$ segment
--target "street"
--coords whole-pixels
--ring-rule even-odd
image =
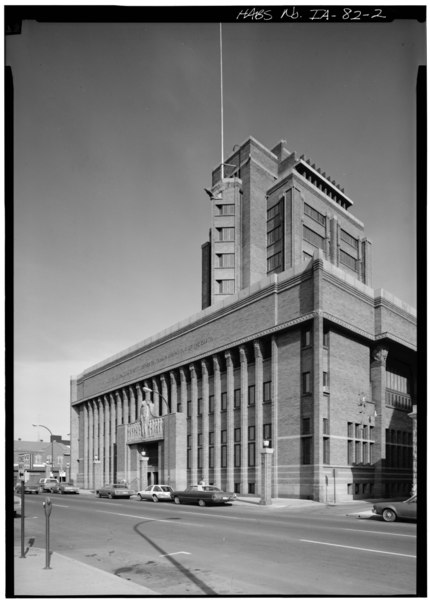
[[[416,524],[405,522],[386,523],[379,518],[361,519],[346,515],[352,508],[338,507],[332,510],[324,505],[298,508],[270,508],[236,502],[222,507],[205,507],[125,500],[98,499],[89,493],[76,496],[50,495],[53,505],[50,520],[50,549],[145,586],[162,595],[399,595],[416,594]],[[25,497],[25,543],[45,548],[45,517],[43,505],[46,495]],[[20,518],[15,518],[15,546],[20,546]]]

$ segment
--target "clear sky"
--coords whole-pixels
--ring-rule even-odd
[[[215,23],[137,23],[129,24],[43,23],[24,20],[21,35],[7,36],[5,61],[13,70],[15,102],[14,296],[15,373],[14,390],[14,438],[38,439],[33,423],[40,423],[67,439],[69,428],[70,377],[201,310],[201,245],[209,238],[209,199],[202,188],[211,186],[211,172],[221,160],[219,25]],[[251,135],[271,149],[281,139],[286,139],[290,150],[305,154],[341,185],[354,204],[350,212],[364,222],[366,235],[373,241],[373,287],[385,289],[414,307],[416,299],[415,89],[418,65],[426,63],[425,25],[404,19],[391,23],[232,23],[223,25],[224,140],[225,155]]]

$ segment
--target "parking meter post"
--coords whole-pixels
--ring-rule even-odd
[[[21,487],[20,491],[21,497],[21,554],[20,558],[25,558],[25,519],[25,484],[24,479],[21,479]]]
[[[50,564],[50,542],[49,535],[50,537],[49,526],[49,522],[52,506],[50,497],[47,497],[45,502],[43,504],[45,512],[46,524],[46,560],[45,569],[51,569]]]

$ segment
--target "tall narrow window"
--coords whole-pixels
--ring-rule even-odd
[[[235,389],[234,392],[234,409],[239,409],[241,404],[241,390],[239,389]]]
[[[255,403],[255,387],[256,386],[252,385],[248,387],[248,404],[249,406],[253,406]]]
[[[311,385],[310,372],[304,372],[302,375],[302,392],[303,394],[307,394],[311,392]]]
[[[221,397],[221,409],[222,411],[226,411],[227,409],[227,392],[222,392]]]
[[[280,200],[276,205],[270,208],[267,212],[267,273],[283,271],[284,267],[284,201]]]
[[[263,387],[263,402],[270,402],[271,400],[271,381],[266,381],[268,382],[264,382]]]
[[[250,467],[254,467],[255,465],[255,442],[249,442],[248,445],[248,466]]]
[[[330,464],[330,438],[328,437],[324,437],[323,440],[323,460],[324,464]]]

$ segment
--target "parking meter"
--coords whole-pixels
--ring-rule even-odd
[[[50,497],[48,496],[43,504],[44,509],[45,513],[46,523],[46,560],[45,569],[50,569],[50,551],[49,528],[49,520],[52,509],[52,505]]]
[[[45,511],[45,515],[48,519],[49,517],[52,509],[52,505],[50,497],[47,497],[45,502],[43,502],[43,504]]]

